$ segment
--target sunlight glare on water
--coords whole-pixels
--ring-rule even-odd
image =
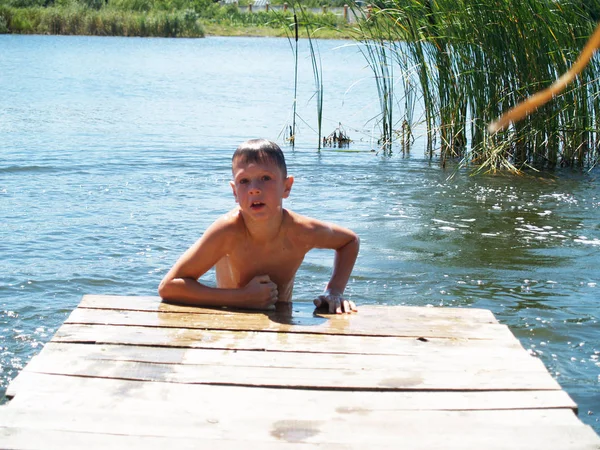
[[[155,295],[158,282],[182,252],[220,215],[235,206],[229,185],[231,153],[246,138],[261,136],[283,142],[281,131],[288,128],[292,109],[293,57],[286,39],[215,38],[188,40],[1,35],[0,42],[0,209],[2,236],[0,243],[0,392],[53,335],[84,294]],[[580,418],[600,431],[599,292],[600,239],[598,171],[531,177],[477,176],[444,170],[424,157],[417,145],[410,157],[385,157],[373,151],[370,119],[378,112],[376,90],[367,67],[355,48],[342,41],[318,42],[323,55],[325,92],[324,129],[327,134],[341,122],[353,140],[352,152],[316,151],[314,85],[306,47],[301,58],[298,139],[296,150],[283,146],[295,186],[285,206],[297,212],[349,226],[361,236],[361,252],[346,294],[359,304],[418,305],[488,308],[512,330],[531,354],[539,358],[580,406]],[[330,272],[333,255],[325,251],[309,252],[296,277],[294,301],[307,303],[322,291]],[[214,274],[208,273],[205,281],[214,283]]]

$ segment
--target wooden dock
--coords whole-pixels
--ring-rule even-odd
[[[9,403],[0,407],[0,448],[23,449],[167,448],[172,449],[380,449],[589,449],[600,450],[600,437],[574,415],[577,406],[545,369],[540,359],[530,356],[505,325],[499,324],[490,311],[466,308],[362,307],[357,315],[314,314],[312,304],[294,304],[292,311],[253,313],[162,304],[158,297],[87,296],[45,347],[8,386]]]

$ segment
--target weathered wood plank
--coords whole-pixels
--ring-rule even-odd
[[[556,381],[543,370],[528,371],[517,368],[501,368],[491,369],[480,367],[438,367],[437,363],[429,364],[417,362],[416,366],[410,366],[394,371],[363,368],[341,370],[313,367],[280,367],[250,366],[240,367],[223,365],[169,364],[128,361],[84,360],[69,354],[60,357],[53,355],[47,358],[40,354],[32,359],[24,370],[30,372],[151,381],[165,381],[177,383],[210,384],[328,389],[406,390],[410,389],[445,390],[529,390],[560,389]]]
[[[0,448],[93,448],[97,445],[121,448],[295,448],[493,449],[520,448],[600,450],[600,438],[572,414],[575,405],[537,359],[530,357],[506,327],[498,324],[488,311],[444,308],[365,307],[357,315],[314,315],[309,304],[294,306],[293,313],[255,313],[197,308],[160,303],[158,297],[86,296],[49,344],[36,356],[10,385],[8,392],[15,399],[0,409]]]
[[[275,317],[262,314],[226,314],[220,315],[133,311],[100,310],[77,308],[64,323],[73,324],[102,324],[139,326],[169,328],[185,328],[251,331],[266,331],[286,333],[302,333],[348,335],[382,336],[459,338],[478,339],[515,340],[514,336],[505,325],[472,323],[442,319],[437,319],[424,322],[416,320],[412,321],[405,320],[387,321],[377,317],[357,314],[353,315],[333,315],[325,317],[293,318],[286,324],[283,318],[279,323]]]
[[[560,390],[524,391],[355,391],[280,389],[253,387],[179,384],[175,383],[109,379],[32,373],[24,371],[9,386],[9,395],[14,396],[9,405],[21,408],[50,408],[91,409],[142,412],[161,414],[182,413],[195,414],[204,411],[211,411],[223,414],[231,413],[231,403],[223,400],[235,398],[236,411],[253,411],[263,417],[304,419],[321,415],[342,418],[349,414],[359,414],[372,411],[453,410],[549,409],[559,408],[576,409],[576,405],[566,392]]]
[[[64,430],[52,430],[36,428],[32,428],[27,424],[20,426],[5,426],[0,421],[0,442],[3,449],[20,450],[85,450],[128,449],[159,450],[169,449],[186,450],[210,449],[215,450],[237,450],[247,448],[248,444],[247,440],[233,437],[220,440],[197,437],[166,436],[145,436],[112,434],[108,431],[95,433]],[[312,450],[325,448],[323,445],[298,442],[261,442],[257,444],[261,450]],[[335,450],[347,450],[357,448],[350,445],[327,444],[326,448]],[[160,419],[152,418],[153,423]],[[34,421],[35,416],[27,420]]]
[[[110,435],[160,438],[165,437],[174,439],[168,448],[177,447],[180,439],[195,438],[205,441],[225,442],[242,436],[246,446],[264,448],[263,445],[294,444],[348,445],[357,448],[389,448],[393,445],[411,449],[519,448],[524,449],[538,448],[551,449],[598,449],[598,438],[591,429],[581,424],[569,410],[531,411],[420,411],[350,415],[342,421],[329,420],[321,416],[306,420],[264,419],[250,411],[240,411],[240,415],[222,416],[209,412],[193,416],[187,414],[159,417],[149,415],[109,414],[103,411],[60,410],[56,411],[24,410],[6,408],[0,410],[0,422],[5,429],[28,429],[34,422],[36,430],[83,432],[90,433],[90,441],[110,430]]]
[[[76,344],[49,342],[36,358],[59,359],[66,356],[88,361],[97,360],[125,361],[170,364],[235,366],[240,367],[268,367],[318,369],[345,371],[376,371],[380,372],[413,370],[434,371],[451,367],[453,371],[488,371],[501,370],[532,371],[550,377],[542,362],[523,351],[510,350],[509,352],[469,352],[459,348],[443,353],[434,353],[422,352],[419,357],[391,355],[311,353],[303,352],[278,352],[212,349],[194,349],[163,347]]]
[[[235,313],[240,314],[246,313],[253,314],[248,311],[231,309],[196,307],[163,302],[160,297],[152,296],[127,296],[105,295],[85,295],[78,307],[83,308],[139,311],[194,313],[201,314],[214,314],[218,315]],[[433,319],[465,320],[470,322],[491,323],[498,323],[491,311],[477,308],[424,307],[405,306],[395,307],[369,305],[360,305],[360,316],[376,316],[380,319],[388,317],[394,320],[414,320],[425,321]],[[306,317],[312,316],[315,309],[311,302],[295,302],[292,306],[293,316]],[[276,315],[273,311],[267,314]]]
[[[437,353],[451,351],[455,349],[478,352],[510,352],[509,356],[514,355],[512,351],[525,352],[517,339],[494,341],[490,340],[430,338],[422,339],[411,337],[345,336],[341,340],[339,336],[326,334],[282,333],[265,333],[250,331],[238,331],[164,328],[117,325],[98,325],[64,324],[54,335],[52,342],[73,342],[176,347],[279,351],[298,351],[320,353],[352,353],[388,355],[420,355],[424,352]]]

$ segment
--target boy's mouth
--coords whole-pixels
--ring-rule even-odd
[[[261,208],[266,205],[265,204],[261,202],[252,202],[252,204],[250,205],[252,209],[257,209]]]

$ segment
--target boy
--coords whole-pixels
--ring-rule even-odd
[[[261,139],[254,139],[245,142],[238,147],[232,158],[233,181],[230,182],[238,207],[216,220],[205,232],[202,237],[185,252],[161,281],[158,292],[163,299],[197,306],[226,306],[242,308],[264,309],[278,302],[291,302],[295,275],[307,252],[314,248],[334,249],[336,253],[332,275],[324,293],[314,300],[315,307],[328,307],[330,313],[350,313],[357,310],[355,304],[342,296],[357,257],[359,246],[358,236],[350,230],[300,215],[283,208],[282,201],[289,196],[294,179],[288,175],[283,153],[276,143]],[[196,281],[212,267],[216,269],[216,289]]]

